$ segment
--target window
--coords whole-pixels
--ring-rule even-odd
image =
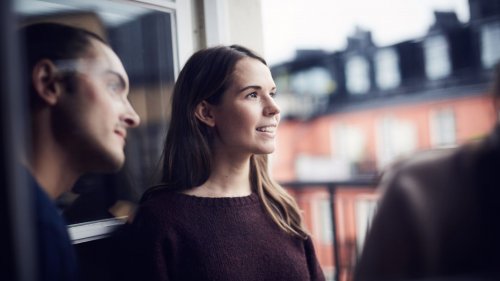
[[[332,244],[333,240],[332,218],[330,201],[326,198],[316,200],[316,212],[314,215],[314,223],[316,231],[319,235],[319,238],[322,244]]]
[[[395,160],[396,158],[411,152],[414,151],[417,146],[417,134],[415,126],[413,123],[403,120],[397,119],[391,116],[386,116],[378,120],[376,129],[377,139],[377,159],[378,169],[381,170],[388,164]]]
[[[376,72],[375,70],[377,86],[382,90],[387,90],[395,88],[399,86],[401,82],[401,79],[399,69],[399,61],[398,56],[394,49],[390,48],[386,48],[378,51],[375,55],[375,64]]]
[[[352,173],[352,168],[349,162],[348,162],[343,159],[321,156],[308,155],[304,154],[298,156],[295,165],[295,170],[298,181],[335,181],[350,180]]]
[[[500,59],[500,52],[498,51],[498,47],[500,44],[500,23],[496,22],[498,23],[488,24],[484,25],[481,30],[481,60],[484,67],[489,68],[493,67],[496,62]]]
[[[449,48],[448,43],[444,36],[439,35],[427,38],[423,43],[424,49],[425,65],[425,69],[427,77],[432,80],[444,78],[450,75],[451,71],[451,66],[449,54]]]
[[[303,118],[307,118],[315,113],[320,112],[326,108],[328,104],[328,96],[335,90],[336,84],[327,68],[319,66],[315,67],[304,69],[289,75],[288,73],[283,72],[275,76],[279,92],[284,93],[288,93],[288,95],[278,95],[277,100],[282,109],[282,117],[290,116]]]
[[[356,231],[357,249],[361,250],[363,247],[366,235],[370,229],[371,224],[376,211],[378,201],[374,198],[360,198],[355,201]]]
[[[351,57],[347,60],[346,67],[346,85],[349,92],[354,95],[360,95],[365,94],[369,91],[371,86],[369,74],[369,63],[364,57],[357,55]]]
[[[184,3],[169,1],[159,4],[144,4],[144,1],[129,1],[125,2],[96,0],[78,1],[46,1],[25,0],[16,2],[16,10],[22,24],[43,21],[59,22],[70,25],[76,25],[94,32],[105,38],[120,58],[128,74],[130,81],[129,100],[141,118],[141,123],[139,127],[128,131],[125,166],[118,174],[88,175],[81,178],[74,187],[73,192],[63,195],[58,202],[67,221],[72,224],[127,216],[134,207],[144,190],[151,184],[162,150],[162,142],[167,130],[170,110],[168,101],[172,92],[174,81],[181,64],[193,51],[193,46],[188,43],[191,36],[191,29],[185,29],[186,16],[191,23],[190,11]],[[73,237],[79,237],[78,228],[72,228]],[[110,223],[100,222],[106,226]]]
[[[349,126],[344,124],[340,124],[333,127],[331,131],[332,135],[331,139],[335,141],[332,145],[332,151],[336,151],[334,157],[341,159],[350,163],[356,162],[362,160],[364,156],[366,149],[366,141],[365,136],[362,130],[354,126]]]
[[[431,140],[431,146],[436,147],[447,146],[456,144],[456,133],[455,120],[454,113],[452,109],[441,109],[431,113],[430,122],[430,126],[431,130],[430,134]]]
[[[330,73],[326,69],[322,67],[314,67],[309,69],[298,72],[292,75],[290,79],[290,85],[291,91],[298,94],[307,95],[311,95],[322,96],[330,94],[334,89],[334,84],[331,77]]]

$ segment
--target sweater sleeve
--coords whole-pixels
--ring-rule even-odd
[[[163,233],[161,220],[156,214],[146,207],[141,207],[137,213],[133,223],[130,226],[130,232],[128,236],[128,246],[130,250],[130,268],[126,270],[130,273],[126,280],[132,280],[168,281],[167,265],[164,254],[163,247]]]
[[[313,240],[309,237],[304,241],[304,245],[307,262],[310,274],[310,280],[313,281],[325,281],[324,273],[323,272],[317,259],[314,247],[312,241]]]

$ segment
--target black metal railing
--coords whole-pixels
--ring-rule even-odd
[[[367,179],[357,179],[342,181],[328,181],[324,182],[314,181],[299,181],[285,182],[279,183],[284,187],[291,190],[304,190],[313,188],[324,187],[327,189],[329,196],[329,202],[331,218],[333,244],[332,250],[335,270],[334,273],[334,280],[339,281],[340,262],[338,234],[336,228],[337,224],[335,198],[336,190],[340,187],[348,189],[365,188],[370,187],[375,188],[377,185],[377,181],[371,177]]]

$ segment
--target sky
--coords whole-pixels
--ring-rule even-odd
[[[293,58],[297,49],[322,49],[326,51],[342,50],[346,45],[348,36],[354,32],[356,26],[372,31],[372,38],[377,46],[389,45],[408,39],[417,38],[425,34],[434,21],[433,11],[455,11],[460,21],[466,23],[469,19],[468,0],[262,0],[262,6],[264,41],[264,55],[271,65],[286,61]]]

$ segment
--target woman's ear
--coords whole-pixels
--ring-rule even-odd
[[[212,109],[213,109],[212,105],[205,101],[201,101],[197,106],[195,110],[195,114],[196,118],[205,124],[210,127],[214,127],[215,125],[215,119],[212,113]]]
[[[62,92],[63,86],[58,78],[58,73],[57,68],[52,61],[47,59],[43,59],[38,62],[32,69],[32,82],[37,95],[41,100],[50,105],[53,105],[57,103],[58,99]]]

